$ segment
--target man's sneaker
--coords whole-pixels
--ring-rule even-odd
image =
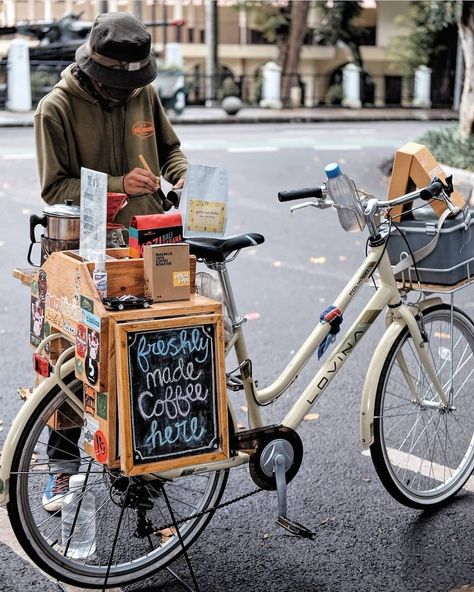
[[[42,504],[44,509],[49,512],[57,512],[61,510],[61,504],[63,497],[69,492],[69,479],[70,475],[65,473],[59,473],[50,475],[47,485],[42,498]]]

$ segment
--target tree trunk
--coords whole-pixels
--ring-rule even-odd
[[[290,89],[294,86],[299,86],[299,67],[301,50],[306,32],[307,28],[307,19],[310,6],[309,0],[291,1],[291,18],[287,52],[282,61],[282,101],[285,106],[290,105]]]
[[[471,134],[474,134],[474,2],[470,1],[463,1],[462,13],[459,25],[459,30],[464,59],[465,67],[463,91],[460,105],[459,116],[459,132],[462,139],[468,139]]]

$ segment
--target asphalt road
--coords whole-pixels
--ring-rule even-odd
[[[260,591],[345,592],[448,592],[474,582],[474,568],[472,548],[474,496],[467,490],[442,512],[424,513],[402,507],[387,494],[377,478],[369,457],[361,453],[358,419],[361,390],[369,358],[381,334],[380,322],[367,336],[299,432],[305,447],[303,466],[288,489],[289,515],[317,532],[313,542],[290,537],[275,524],[277,505],[275,493],[262,493],[220,510],[189,553],[201,592],[255,592]],[[246,327],[247,341],[254,363],[254,373],[261,386],[274,380],[318,320],[320,312],[331,303],[364,256],[365,235],[343,233],[333,211],[304,210],[290,215],[288,205],[277,203],[277,191],[323,182],[323,165],[336,160],[361,188],[384,197],[389,183],[379,167],[405,142],[416,139],[425,129],[445,124],[425,122],[290,124],[176,127],[191,163],[217,165],[229,170],[230,202],[229,234],[255,230],[267,237],[264,245],[243,251],[230,267],[241,315],[252,313]],[[29,291],[10,276],[12,267],[25,266],[29,237],[29,214],[41,212],[32,129],[2,129],[0,133],[0,202],[3,206],[0,227],[0,344],[3,358],[0,367],[0,417],[3,421],[0,444],[20,404],[15,392],[18,385],[29,386],[32,380],[29,323]],[[0,591],[59,589],[16,556],[14,541],[9,536],[5,513],[0,509]],[[299,379],[263,416],[270,422],[278,422],[319,365],[316,360],[303,371]],[[180,591],[184,589],[167,572],[130,587],[126,591]],[[245,469],[231,475],[225,497],[226,501],[253,489],[254,485]],[[456,295],[456,302],[474,315],[473,293],[471,287]],[[360,306],[371,294],[372,289],[368,284],[357,299]],[[242,417],[245,405],[242,397],[231,394]],[[189,581],[186,565],[180,560],[174,568]],[[344,321],[347,327],[355,312],[348,312]]]

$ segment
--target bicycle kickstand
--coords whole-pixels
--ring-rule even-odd
[[[278,499],[278,513],[277,524],[284,528],[292,534],[303,538],[314,539],[315,535],[316,534],[300,523],[290,520],[287,516],[287,494],[286,471],[286,459],[283,453],[277,453],[273,458],[273,471],[275,475]]]

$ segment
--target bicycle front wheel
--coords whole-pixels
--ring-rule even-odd
[[[58,387],[54,387],[35,409],[22,433],[13,457],[8,510],[13,529],[20,543],[33,562],[58,580],[88,588],[98,588],[122,586],[146,577],[163,568],[180,555],[185,547],[191,545],[207,525],[226,485],[227,471],[211,472],[166,481],[153,475],[144,477],[125,477],[120,472],[102,465],[84,451],[82,429],[83,420],[68,404],[66,394]],[[42,498],[51,472],[57,471],[58,457],[74,463],[77,471],[87,475],[87,482],[82,494],[89,490],[95,498],[95,514],[86,524],[76,528],[69,537],[62,534],[61,510],[50,514],[42,507]],[[71,375],[64,382],[79,396],[82,392],[82,383]],[[90,553],[84,552],[84,544],[93,521],[95,525],[95,540],[90,546]],[[56,436],[52,447],[51,426],[58,426],[58,420],[67,428],[53,432]],[[68,511],[75,512],[79,502],[77,496]],[[180,540],[170,512],[179,523]],[[81,548],[81,553],[76,552],[75,545]]]
[[[419,359],[412,339],[406,326],[396,339],[384,363],[376,393],[374,424],[374,441],[370,450],[375,468],[384,486],[395,499],[407,506],[420,509],[442,505],[462,488],[474,470],[474,325],[467,315],[458,309],[443,304],[424,311],[423,320],[428,341],[425,345],[448,400],[448,406],[443,404]]]

